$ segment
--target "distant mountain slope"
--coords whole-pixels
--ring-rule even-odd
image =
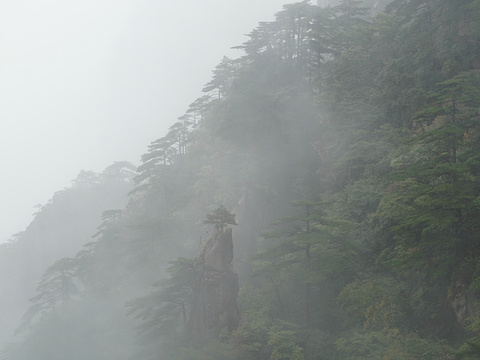
[[[100,174],[89,171],[81,171],[70,187],[55,193],[49,202],[39,209],[30,225],[23,231],[15,235],[13,241],[0,245],[0,271],[2,275],[0,305],[1,310],[0,315],[0,342],[3,343],[13,335],[13,331],[18,324],[21,316],[28,306],[28,299],[33,296],[36,285],[45,269],[58,259],[68,256],[73,256],[86,243],[90,241],[100,223],[103,211],[111,209],[120,209],[124,207],[128,199],[127,194],[132,189],[133,183],[132,178],[135,170],[134,166],[126,162],[118,162],[108,167]]]

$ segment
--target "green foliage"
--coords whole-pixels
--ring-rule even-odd
[[[269,360],[304,360],[302,348],[298,346],[295,340],[294,333],[291,331],[279,331],[271,334],[267,345],[271,348],[271,352]]]
[[[109,318],[108,304],[119,302],[111,310],[112,318],[124,319],[123,303],[127,297],[128,321],[138,321],[136,358],[151,359],[380,359],[471,359],[479,357],[478,322],[474,313],[468,329],[460,317],[466,306],[454,307],[447,291],[458,282],[476,301],[479,295],[480,145],[479,1],[394,0],[384,13],[369,21],[359,1],[344,0],[340,5],[322,9],[306,1],[285,5],[272,22],[261,22],[241,47],[246,55],[238,59],[223,58],[204,89],[205,95],[193,102],[185,114],[176,120],[165,135],[150,144],[135,177],[137,187],[126,210],[106,210],[94,240],[75,257],[59,261],[46,272],[25,323],[27,341],[8,347],[6,359],[42,358],[33,352],[54,360],[51,336],[62,346],[61,353],[88,343],[88,358],[120,358],[112,349],[103,353],[101,345],[114,343],[91,329],[95,322],[82,317],[79,309],[100,298],[102,331],[121,324]],[[162,277],[165,260],[197,251],[202,222],[222,232],[227,225],[237,225],[234,215],[221,205],[203,219],[205,208],[214,203],[235,204],[243,223],[237,227],[245,269],[239,301],[241,314],[240,326],[233,334],[220,330],[216,337],[203,342],[186,341],[185,326],[198,270],[194,260],[179,257],[166,271],[166,276],[147,289],[145,284]],[[83,171],[73,186],[78,189],[100,184],[104,175],[131,179],[131,166],[120,162],[101,176]],[[280,217],[273,230],[257,239],[266,222]],[[284,217],[293,198],[293,216]],[[79,286],[83,298],[74,294],[72,284]],[[80,329],[71,327],[80,318]]]
[[[242,359],[254,359],[267,358],[273,360],[303,360],[305,351],[302,338],[305,336],[297,325],[284,321],[274,319],[259,312],[249,311],[245,313],[245,322],[239,329],[234,332],[232,336],[240,355]]]
[[[193,259],[179,258],[166,270],[170,276],[167,280],[157,282],[153,285],[156,290],[143,297],[131,301],[126,304],[129,309],[128,315],[135,314],[135,317],[144,321],[140,328],[142,333],[149,337],[153,336],[152,332],[158,337],[175,333],[176,329],[182,328],[185,324],[187,320],[187,309],[191,301],[191,288],[196,278],[196,272]]]
[[[327,211],[328,203],[302,200],[294,203],[295,207],[304,209],[298,215],[280,220],[278,224],[279,230],[263,235],[269,242],[264,251],[256,256],[254,272],[265,289],[270,289],[271,298],[270,303],[272,308],[264,310],[287,320],[305,324],[312,327],[337,327],[340,320],[331,315],[337,311],[333,303],[332,294],[339,290],[355,271],[355,244],[349,241],[349,234],[353,227],[349,222],[330,217]],[[257,294],[261,296],[262,290]]]
[[[465,341],[459,348],[457,354],[457,359],[463,359],[467,360],[476,359],[480,356],[480,338],[479,334],[480,328],[480,320],[478,315],[471,319],[471,322],[468,328],[470,332],[474,335]]]
[[[221,205],[214,210],[213,210],[211,214],[207,214],[206,219],[202,222],[205,224],[209,224],[214,225],[216,230],[223,232],[223,229],[228,225],[237,225],[235,219],[235,215],[231,213],[226,209],[224,205]]]
[[[220,341],[209,341],[208,343],[202,344],[197,347],[193,347],[189,348],[185,347],[184,348],[176,349],[169,354],[168,360],[172,359],[179,360],[189,360],[193,358],[200,360],[238,360],[243,359],[237,356],[237,352],[235,348],[231,345]]]
[[[376,331],[353,331],[349,336],[338,339],[335,344],[342,359],[361,359],[396,360],[400,359],[405,360],[415,360],[420,358],[432,360],[453,358],[455,351],[447,344],[440,341],[436,341],[423,338],[415,333],[403,333],[395,329],[386,332]]]
[[[354,324],[362,324],[365,329],[386,330],[390,328],[400,328],[405,326],[406,317],[405,290],[401,284],[396,283],[393,279],[383,278],[379,278],[374,280],[356,280],[343,288],[338,297],[340,304],[345,308]]]

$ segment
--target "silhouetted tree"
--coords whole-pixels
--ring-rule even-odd
[[[235,219],[235,215],[231,213],[221,204],[217,209],[213,210],[211,214],[208,214],[203,222],[205,224],[210,224],[214,225],[216,230],[223,232],[225,226],[230,225],[237,225]]]

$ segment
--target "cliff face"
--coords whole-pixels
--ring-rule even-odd
[[[232,229],[226,229],[225,232],[218,233],[208,240],[200,254],[196,259],[198,272],[198,277],[193,290],[193,303],[189,321],[189,328],[193,336],[201,338],[207,336],[212,330],[226,328],[230,331],[234,330],[237,326],[239,317],[236,300],[239,291],[238,278],[236,273],[234,273],[232,264],[233,258],[233,250]]]
[[[456,319],[458,323],[464,331],[468,327],[470,318],[477,316],[478,312],[474,294],[470,291],[468,286],[460,279],[456,279],[451,286],[449,297],[449,303],[455,314]]]

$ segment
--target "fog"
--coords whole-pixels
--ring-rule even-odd
[[[56,0],[3,1],[0,5],[0,44],[2,51],[0,63],[0,162],[2,169],[0,188],[2,226],[0,230],[0,241],[5,241],[13,234],[24,229],[31,220],[35,204],[45,204],[55,191],[66,188],[81,169],[100,171],[114,161],[126,160],[136,164],[149,143],[164,134],[166,130],[200,94],[201,87],[209,81],[211,71],[224,55],[235,57],[239,54],[229,48],[240,44],[259,21],[271,21],[285,0],[273,0],[230,2],[215,0],[174,2],[111,0],[72,2]]]
[[[480,92],[478,0],[466,0],[460,7],[454,0],[425,2],[378,0],[317,0],[292,3],[237,4],[211,3],[167,5],[154,1],[85,3],[73,6],[47,1],[41,5],[25,2],[0,6],[0,37],[4,52],[0,70],[3,221],[0,249],[0,360],[144,360],[347,359],[480,359],[480,249],[478,242],[480,167]]]

